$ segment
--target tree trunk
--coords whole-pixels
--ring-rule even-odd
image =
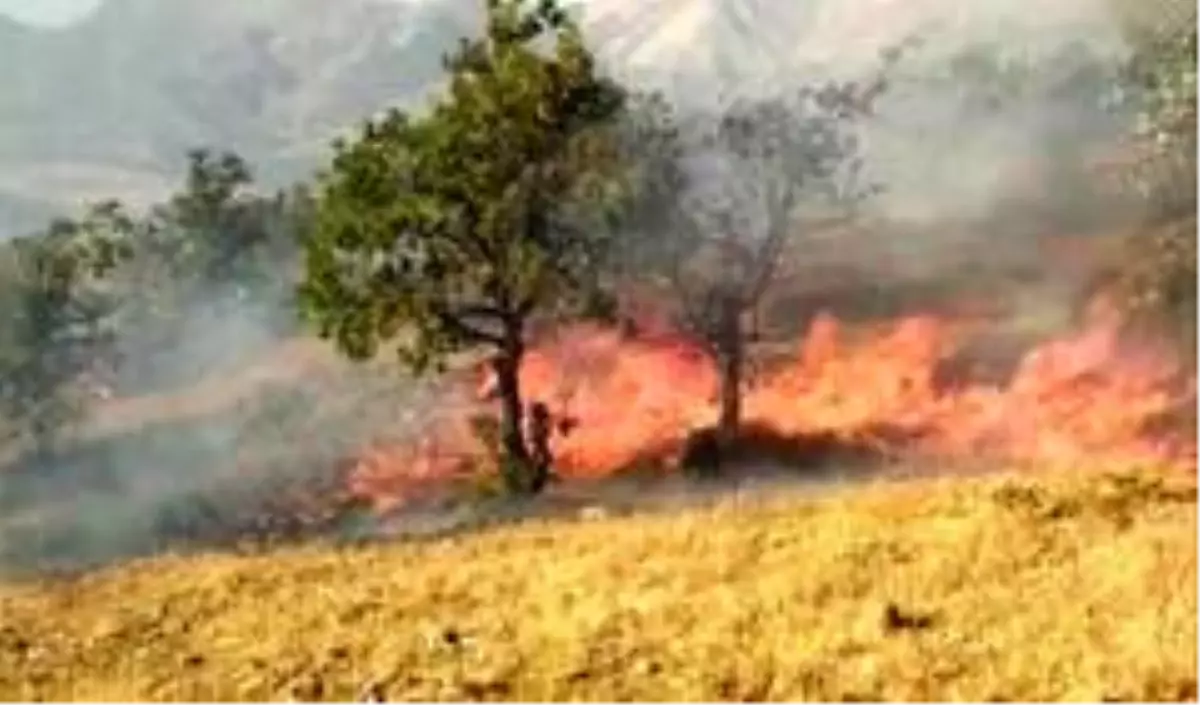
[[[511,347],[498,353],[493,362],[500,406],[500,429],[501,471],[506,488],[510,493],[525,493],[530,489],[528,479],[531,460],[524,434],[524,413],[519,376],[521,353],[520,347]]]
[[[741,340],[732,343],[729,349],[722,351],[718,358],[720,392],[720,414],[718,424],[718,434],[722,455],[726,454],[735,447],[740,433],[741,419],[741,393],[742,361]]]
[[[517,363],[506,356],[497,360],[498,391],[500,400],[500,432],[503,448],[506,454],[516,459],[524,460],[528,456],[523,431],[523,410],[521,400]]]
[[[720,414],[717,429],[718,454],[722,462],[729,460],[736,449],[740,433],[742,400],[741,393],[744,353],[742,332],[740,324],[740,308],[738,300],[732,296],[727,296],[722,302],[719,317],[716,344],[719,384]]]
[[[721,355],[720,359],[721,397],[721,415],[717,425],[722,447],[731,447],[736,444],[742,423],[742,353],[738,348]]]

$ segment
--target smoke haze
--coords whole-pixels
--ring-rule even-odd
[[[1097,229],[1103,216],[1129,216],[1090,188],[1085,164],[1114,145],[1121,126],[1119,111],[1108,109],[1105,77],[1130,53],[1111,3],[1100,0],[705,0],[590,0],[578,3],[586,33],[609,69],[636,87],[664,91],[686,116],[738,98],[755,98],[832,80],[870,80],[888,49],[907,47],[873,116],[862,127],[866,175],[884,191],[869,203],[854,238],[822,244],[823,233],[802,233],[821,254],[810,261],[813,269],[849,264],[866,266],[875,283],[918,277],[954,279],[967,256],[974,267],[1002,267],[1008,259],[1039,262],[1036,237]],[[41,517],[13,510],[0,522],[0,566],[46,556],[89,561],[157,548],[164,537],[187,536],[189,522],[203,524],[208,514],[238,513],[237,502],[258,506],[289,482],[323,478],[329,493],[338,461],[375,438],[419,431],[421,419],[446,404],[436,383],[416,385],[390,368],[352,369],[316,343],[279,347],[294,313],[286,296],[244,301],[231,289],[215,289],[187,306],[191,313],[170,345],[145,343],[154,336],[123,339],[121,373],[127,380],[205,378],[213,387],[195,394],[220,397],[207,405],[188,392],[125,408],[128,423],[105,418],[99,423],[124,429],[65,459],[35,480],[26,472],[0,477],[4,512],[33,496],[60,529],[56,539],[40,527]],[[473,24],[463,0],[428,0],[414,17],[442,18],[412,49],[448,48],[459,30]],[[970,54],[998,57],[1029,76],[998,95],[970,65]],[[1029,297],[1028,309],[1056,310],[1066,307],[1080,282],[1071,282],[1060,291],[1047,286]],[[372,96],[345,97],[359,110],[388,103],[396,87],[379,85]],[[163,528],[172,512],[185,515],[179,528]],[[457,9],[436,15],[428,10],[437,2]],[[345,54],[361,62],[361,46]],[[384,54],[390,61],[397,50],[393,43]],[[189,403],[204,411],[189,415]]]

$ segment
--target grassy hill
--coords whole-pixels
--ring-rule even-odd
[[[154,559],[71,579],[0,586],[0,699],[348,699],[370,695],[396,699],[918,699],[1195,699],[1197,678],[1197,524],[1195,478],[1141,473],[1015,476],[881,486],[817,501],[783,497],[666,514],[582,521],[544,520],[434,541],[300,549],[253,555]]]

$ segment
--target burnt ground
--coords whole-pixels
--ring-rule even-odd
[[[588,521],[610,517],[638,514],[671,512],[723,502],[751,502],[784,494],[813,494],[868,480],[883,474],[879,469],[859,468],[825,468],[818,472],[800,473],[790,468],[763,465],[740,467],[719,479],[699,479],[679,473],[654,477],[619,477],[590,481],[574,481],[554,486],[539,496],[528,498],[494,498],[437,506],[412,506],[379,518],[363,522],[348,538],[358,540],[437,538],[487,529],[499,525],[544,520]]]

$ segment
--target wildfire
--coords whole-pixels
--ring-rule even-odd
[[[906,318],[864,340],[851,340],[835,318],[819,316],[788,359],[757,376],[744,392],[745,423],[797,444],[820,435],[889,455],[986,458],[1054,463],[1149,461],[1195,466],[1195,436],[1181,419],[1195,403],[1195,378],[1165,352],[1123,340],[1117,317],[1099,313],[1083,330],[1028,350],[1002,383],[946,374],[962,349],[962,333],[950,321],[921,316]],[[544,402],[559,420],[570,420],[552,442],[557,473],[566,478],[596,477],[621,472],[646,459],[668,467],[693,432],[716,422],[718,379],[702,348],[681,337],[630,338],[614,330],[580,327],[568,329],[529,353],[520,373],[524,398]],[[436,429],[419,449],[379,449],[364,457],[353,475],[356,491],[386,509],[420,486],[467,473],[480,452],[466,424]],[[485,374],[480,392],[490,383]]]

